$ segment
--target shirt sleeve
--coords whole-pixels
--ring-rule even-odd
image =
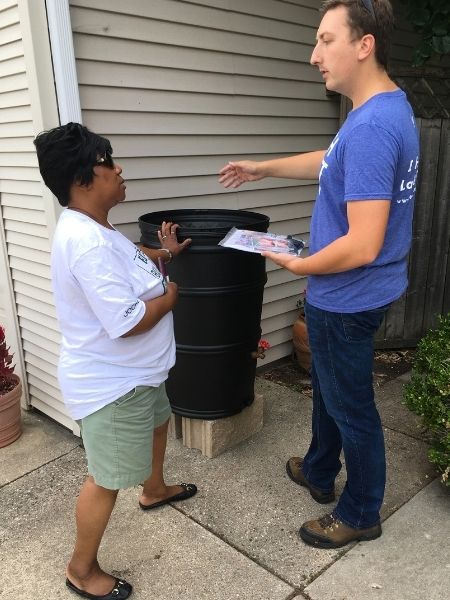
[[[111,339],[117,338],[128,332],[143,318],[146,309],[145,303],[136,296],[126,276],[126,270],[123,263],[112,249],[104,245],[99,245],[80,256],[72,267],[72,273],[80,286],[92,310]]]
[[[344,160],[345,186],[344,201],[379,199],[392,199],[397,165],[399,157],[399,147],[393,135],[378,125],[372,124],[363,124],[353,129],[346,141]]]

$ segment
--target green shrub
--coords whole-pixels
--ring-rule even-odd
[[[430,330],[419,342],[412,372],[411,382],[405,386],[404,402],[410,410],[422,417],[424,424],[430,435],[431,446],[429,450],[429,460],[437,466],[442,475],[442,481],[450,487],[450,314],[440,317],[438,327],[434,330]]]
[[[403,5],[406,18],[412,25],[414,29],[419,35],[419,40],[415,49],[413,63],[415,66],[422,65],[434,57],[444,58],[450,54],[450,5],[448,0],[401,0]]]

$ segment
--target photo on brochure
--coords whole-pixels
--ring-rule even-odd
[[[284,253],[299,256],[305,247],[305,243],[302,239],[294,237],[290,235],[281,235],[270,232],[266,233],[247,230],[243,230],[233,227],[219,243],[221,246],[249,252],[258,253],[265,251]]]

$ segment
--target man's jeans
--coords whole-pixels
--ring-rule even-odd
[[[312,376],[313,396],[312,441],[303,463],[303,474],[312,485],[325,492],[331,491],[336,477],[342,466],[339,457],[343,448],[347,473],[347,482],[333,514],[343,522],[354,528],[368,528],[379,522],[379,511],[383,500],[386,474],[384,439],[380,417],[374,402],[373,379],[373,338],[381,323],[388,306],[357,313],[333,313],[316,308],[306,303],[305,310],[309,341],[312,353]]]

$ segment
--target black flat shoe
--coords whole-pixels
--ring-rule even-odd
[[[160,501],[153,503],[149,505],[145,505],[139,502],[140,508],[145,511],[153,509],[173,502],[185,500],[194,496],[197,492],[197,487],[193,484],[180,483],[179,485],[184,488],[184,491]]]
[[[108,594],[104,595],[97,595],[91,594],[78,588],[67,578],[65,583],[68,588],[75,593],[85,598],[93,600],[124,600],[130,596],[132,592],[132,586],[127,582],[123,580],[116,579],[115,585],[113,589]]]

